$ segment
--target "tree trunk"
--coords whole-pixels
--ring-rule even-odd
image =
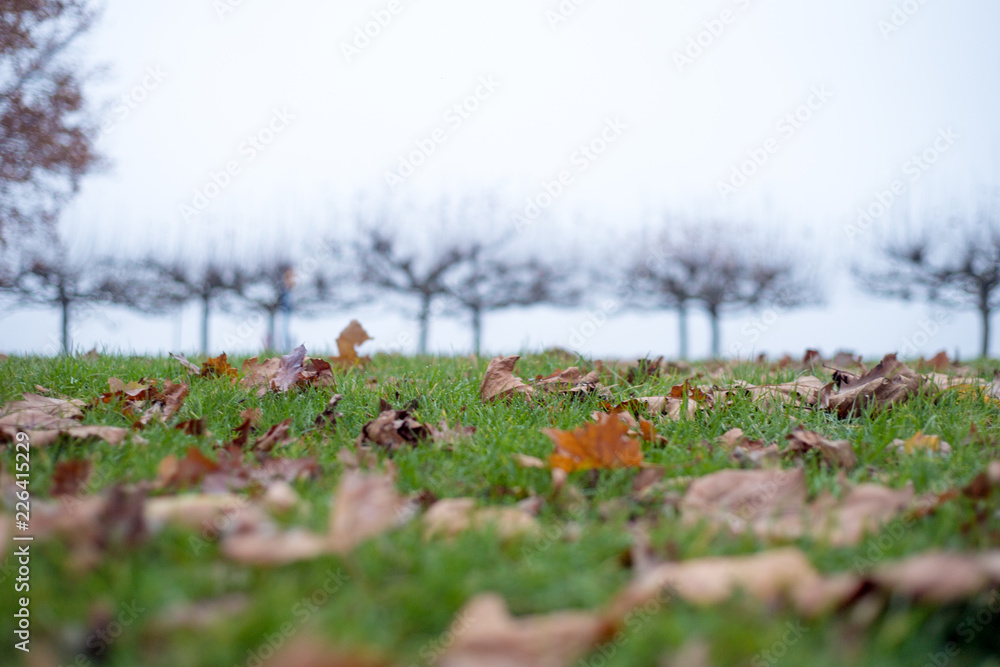
[[[426,294],[422,296],[421,305],[418,317],[419,327],[419,331],[418,354],[422,355],[427,353],[428,334],[431,302],[431,296]]]
[[[476,357],[480,356],[482,331],[482,312],[480,308],[474,308],[472,311],[473,346],[473,352]]]
[[[209,346],[208,342],[209,338],[209,326],[210,304],[211,297],[206,294],[202,296],[203,304],[201,342],[202,354],[208,356]]]
[[[684,361],[688,356],[688,335],[687,318],[688,312],[687,305],[683,303],[677,307],[679,326],[679,358]]]
[[[70,354],[71,346],[69,325],[70,315],[70,300],[63,295],[60,299],[61,311],[61,329],[62,355],[67,356]]]
[[[711,326],[711,355],[713,359],[717,359],[720,355],[721,343],[720,320],[718,309],[715,307],[709,307],[707,310],[710,318]]]
[[[987,298],[980,298],[979,310],[981,317],[981,333],[982,337],[981,346],[981,357],[985,359],[989,356],[990,322],[991,309]]]
[[[268,322],[267,345],[268,349],[282,351],[284,350],[278,350],[276,338],[276,310],[268,310]]]

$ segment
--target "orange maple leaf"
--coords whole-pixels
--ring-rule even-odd
[[[602,413],[597,416],[597,423],[589,423],[571,431],[563,431],[552,428],[542,430],[553,442],[556,448],[549,458],[550,466],[570,472],[595,468],[639,467],[643,460],[639,441],[626,425],[614,414]]]

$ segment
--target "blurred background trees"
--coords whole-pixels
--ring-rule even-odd
[[[701,307],[709,318],[711,329],[711,356],[719,357],[721,349],[721,318],[725,314],[757,306],[775,306],[790,308],[822,302],[816,282],[807,275],[807,264],[799,249],[785,249],[757,227],[746,225],[740,226],[720,220],[685,219],[667,216],[655,241],[636,254],[625,271],[622,283],[627,286],[626,299],[634,307],[671,309],[677,312],[679,324],[679,357],[688,357],[688,313],[691,306]]]
[[[16,237],[52,231],[62,206],[77,189],[81,178],[99,163],[94,146],[98,126],[88,116],[82,86],[86,75],[75,69],[72,50],[75,43],[93,24],[96,14],[89,0],[35,0],[28,2],[0,2],[0,246],[6,245]]]
[[[980,355],[988,358],[991,317],[1000,305],[1000,213],[995,202],[983,200],[972,211],[921,219],[899,221],[892,232],[884,235],[876,241],[876,258],[871,264],[855,266],[854,271],[861,289],[879,297],[904,300],[922,299],[951,308],[976,310],[980,319]]]

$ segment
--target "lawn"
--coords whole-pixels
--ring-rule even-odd
[[[744,387],[789,382],[810,374],[829,384],[831,367],[759,363],[668,365],[650,370],[600,363],[600,386],[569,393],[565,384],[485,401],[479,393],[490,359],[377,356],[357,366],[338,366],[282,391],[276,386],[246,387],[243,359],[228,359],[239,374],[201,377],[175,359],[99,355],[51,358],[12,357],[0,363],[0,403],[19,401],[24,393],[81,400],[79,423],[129,429],[120,444],[64,434],[30,448],[30,591],[16,593],[15,514],[15,441],[3,444],[0,648],[4,664],[55,665],[537,664],[626,665],[1000,665],[1000,565],[1000,479],[983,474],[1000,456],[1000,404],[991,394],[992,362],[944,373],[974,373],[985,381],[946,389],[924,383],[903,401],[859,400],[850,415],[813,405],[799,395],[764,398]],[[809,510],[844,500],[855,485],[871,484],[901,496],[911,484],[914,495],[853,536],[830,537],[816,513],[792,531],[775,530],[767,520],[719,521],[720,502],[696,512],[690,507],[691,484],[723,470],[790,477],[803,473]],[[620,437],[641,449],[642,467],[595,467],[559,475],[549,468],[555,444],[544,429],[575,430],[621,403],[652,424],[658,438]],[[571,366],[594,371],[598,362],[556,352],[521,357],[513,373],[527,382]],[[848,444],[857,460],[837,464],[819,447],[795,454],[786,437],[799,427]],[[388,407],[408,411],[395,443],[357,442],[363,428]],[[746,556],[801,553],[815,574],[755,570]],[[678,579],[645,595],[634,582],[670,567],[702,562],[730,568],[682,569]],[[186,398],[151,410],[149,379],[189,385]],[[30,596],[30,654],[15,649],[18,598]],[[673,415],[628,399],[672,394],[682,396]],[[428,519],[449,497],[475,499],[438,525]],[[896,563],[936,550],[957,556],[908,569]],[[800,604],[796,594],[823,581],[823,605]],[[736,571],[735,584],[717,596],[704,592],[725,579],[722,571]],[[443,420],[476,428],[426,436]],[[259,414],[242,442],[239,428],[255,408]],[[517,623],[502,619],[493,596],[498,594]],[[334,422],[318,419],[337,393]],[[939,437],[896,448],[918,432]],[[344,518],[342,541],[324,538]],[[348,476],[363,485],[354,497],[346,492]],[[388,489],[363,486],[394,475]],[[929,375],[931,368],[909,359],[911,369]],[[190,506],[177,505],[174,496],[194,496]],[[756,455],[772,442],[780,452]]]

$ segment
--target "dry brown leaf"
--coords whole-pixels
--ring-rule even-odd
[[[526,511],[517,507],[477,507],[477,501],[473,498],[450,498],[437,501],[429,508],[423,518],[425,528],[424,533],[427,538],[438,537],[451,537],[470,529],[481,530],[492,526],[501,538],[508,539],[537,533],[540,529],[537,521]]]
[[[343,417],[343,414],[337,411],[337,406],[343,398],[343,394],[335,394],[329,400],[324,410],[316,419],[314,423],[316,428],[334,430],[336,426],[338,418]]]
[[[857,458],[851,443],[846,440],[833,441],[825,438],[817,433],[799,427],[786,437],[789,442],[787,451],[800,455],[812,450],[818,450],[829,465],[849,470],[857,465]]]
[[[693,524],[705,519],[715,523],[724,523],[735,533],[741,533],[747,530],[764,533],[773,530],[801,531],[801,515],[805,506],[806,490],[804,474],[801,469],[787,470],[724,470],[698,478],[689,487],[681,503],[682,517],[687,524]]]
[[[735,462],[756,467],[780,467],[780,453],[776,444],[768,444],[761,440],[753,440],[745,436],[743,430],[739,428],[734,428],[729,430],[720,437],[720,444],[726,449],[730,451],[730,458]]]
[[[562,370],[558,370],[545,377],[537,376],[532,384],[537,388],[550,392],[573,395],[586,395],[595,394],[609,400],[611,396],[609,389],[600,383],[600,375],[598,371],[592,371],[584,375],[578,367],[573,366]]]
[[[303,378],[303,363],[305,359],[306,349],[304,345],[300,345],[291,352],[280,357],[278,368],[272,381],[271,385],[273,389],[279,392],[286,392],[291,388],[299,383]]]
[[[438,667],[555,667],[572,664],[611,634],[609,625],[596,615],[588,612],[565,611],[520,618],[511,617],[502,596],[492,593],[482,593],[470,600],[457,614],[449,632],[454,640],[437,662]]]
[[[394,528],[411,518],[414,508],[395,488],[395,473],[391,470],[385,473],[369,473],[358,471],[346,471],[341,479],[333,499],[334,504],[330,520],[329,538],[333,551],[347,552],[363,541]]]
[[[431,439],[435,442],[452,445],[456,444],[461,441],[471,438],[476,432],[476,426],[462,426],[461,421],[457,419],[454,426],[449,426],[446,417],[444,415],[436,427],[429,424],[425,425],[430,432]]]
[[[216,357],[210,357],[201,365],[200,374],[204,378],[215,377],[235,379],[238,374],[236,369],[231,366],[228,362],[226,353],[223,353]]]
[[[259,566],[282,565],[304,560],[310,560],[332,552],[328,536],[318,534],[296,527],[283,531],[278,531],[272,528],[247,532],[228,536],[222,541],[221,551],[224,556],[240,563]]]
[[[891,563],[887,563],[877,568],[870,578],[879,586],[917,601],[942,604],[968,599],[979,593],[1000,585],[1000,551],[995,550],[978,554],[964,553],[933,552],[914,555]]]
[[[787,601],[801,613],[812,616],[837,606],[855,593],[860,583],[856,578],[849,576],[825,578],[820,575],[801,551],[795,548],[783,548],[745,556],[709,557],[662,564],[651,569],[634,580],[611,604],[607,616],[611,618],[622,618],[631,610],[655,600],[662,604],[676,597],[697,605],[711,605],[726,602],[740,592],[768,606]]]
[[[589,423],[571,431],[564,431],[553,428],[547,428],[542,430],[554,443],[555,449],[549,458],[550,466],[571,472],[596,468],[639,467],[642,463],[642,451],[637,437],[630,433],[628,428],[615,414],[601,413],[596,423]]]
[[[807,505],[804,473],[801,469],[787,470],[721,471],[696,479],[690,486],[681,502],[682,518],[689,525],[705,519],[714,524],[725,524],[736,534],[748,531],[765,538],[796,539],[805,535],[827,541],[835,546],[844,546],[858,543],[866,533],[877,531],[882,525],[901,513],[914,501],[912,486],[897,490],[873,484],[863,484],[851,487],[838,498],[826,491]]]
[[[514,461],[519,467],[526,468],[548,468],[547,464],[540,458],[520,453],[516,453],[512,455]]]
[[[364,424],[355,445],[360,446],[367,442],[371,442],[391,453],[403,447],[415,447],[421,441],[429,439],[432,434],[431,427],[416,420],[407,409],[396,410],[383,400],[380,406],[380,414],[374,419]]]
[[[292,418],[288,418],[271,427],[261,436],[255,442],[252,449],[258,456],[263,455],[269,455],[275,447],[286,445],[294,440],[288,433],[292,422]]]
[[[332,362],[341,367],[347,367],[367,363],[371,361],[370,357],[359,357],[355,348],[365,342],[372,339],[357,320],[352,320],[337,338],[338,357],[330,358]]]
[[[868,406],[873,406],[877,409],[885,409],[895,404],[903,402],[918,392],[922,379],[904,364],[898,361],[894,353],[885,356],[877,366],[861,377],[847,377],[846,374],[834,374],[835,382],[823,389],[819,394],[818,407],[834,412],[841,418],[860,415]],[[832,389],[839,379],[839,389]]]
[[[89,459],[72,458],[57,463],[52,474],[50,495],[55,496],[63,495],[74,496],[79,495],[89,476],[93,465]]]
[[[168,355],[179,362],[187,371],[189,375],[201,375],[201,368],[188,360],[184,354],[180,353],[171,353]]]
[[[516,393],[530,397],[534,390],[520,378],[513,375],[514,366],[520,357],[516,355],[504,357],[495,357],[489,363],[480,388],[481,400],[488,401],[507,397]]]
[[[862,484],[851,487],[840,499],[825,491],[809,505],[806,517],[805,532],[836,547],[858,544],[867,533],[875,533],[884,525],[907,509],[914,501],[914,492],[911,485],[898,490],[874,484]]]
[[[273,656],[261,663],[261,667],[391,667],[390,661],[368,650],[342,648],[330,645],[325,639],[305,637],[295,637],[275,652]]]
[[[950,444],[939,437],[941,436],[924,434],[921,430],[906,440],[900,439],[894,439],[893,445],[899,453],[910,455],[920,451],[926,451],[944,456],[951,454],[952,448]]]
[[[5,419],[22,412],[39,413],[62,419],[81,419],[83,415],[82,407],[86,407],[86,403],[77,399],[70,400],[51,397],[25,392],[22,400],[5,403],[0,410],[0,424],[16,426],[22,425],[16,420]]]

